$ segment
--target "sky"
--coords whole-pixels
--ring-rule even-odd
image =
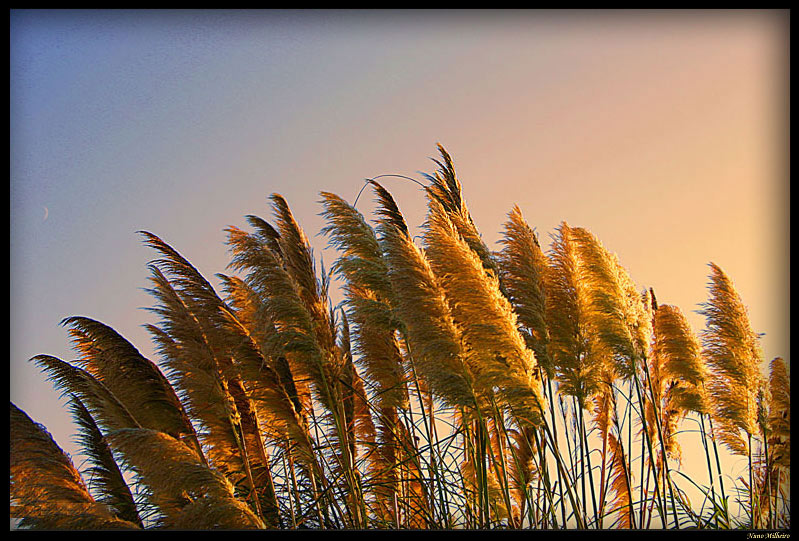
[[[715,262],[731,277],[749,310],[752,328],[762,336],[764,358],[789,357],[788,14],[769,11],[562,12],[532,11],[10,11],[10,400],[48,428],[62,448],[74,454],[74,428],[58,393],[28,358],[45,353],[69,361],[75,358],[61,319],[81,314],[111,325],[149,358],[158,361],[143,324],[154,323],[146,264],[156,257],[136,231],[154,232],[188,258],[213,284],[229,263],[224,227],[245,227],[247,213],[271,219],[268,194],[283,194],[327,268],[337,256],[318,233],[323,226],[319,191],[329,191],[353,202],[367,177],[391,173],[421,179],[421,172],[433,173],[438,142],[452,155],[470,211],[488,246],[496,248],[508,212],[517,204],[546,247],[560,221],[590,229],[620,260],[640,287],[653,287],[660,303],[680,306],[697,332],[705,326],[698,305],[707,300],[708,262]],[[426,202],[416,183],[387,177],[383,183],[395,196],[410,225],[420,225]],[[367,217],[375,206],[366,191],[357,204]]]

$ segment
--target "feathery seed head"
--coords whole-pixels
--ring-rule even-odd
[[[445,298],[452,313],[455,324],[462,330],[464,339],[475,355],[470,361],[470,369],[478,386],[486,391],[496,389],[516,416],[534,425],[540,424],[540,412],[544,405],[540,377],[534,355],[526,346],[517,328],[516,316],[509,302],[500,290],[497,276],[485,270],[479,257],[463,239],[438,200],[431,197],[424,235],[427,253],[434,273],[440,281]]]
[[[709,288],[710,297],[699,312],[706,317],[706,326],[701,335],[703,349],[702,353],[711,371],[709,389],[715,411],[719,435],[732,451],[738,453],[747,449],[746,443],[740,434],[739,429],[751,435],[757,434],[758,418],[758,394],[763,382],[760,372],[762,357],[757,335],[752,331],[746,309],[732,282],[719,266],[710,262],[711,270]]]

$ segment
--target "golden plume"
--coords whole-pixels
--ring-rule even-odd
[[[115,516],[107,505],[94,500],[79,473],[69,458],[55,442],[43,426],[31,420],[29,415],[10,402],[10,494],[11,518],[20,519],[19,526],[23,528],[50,529],[138,529],[139,524]]]
[[[461,329],[465,342],[473,353],[469,366],[477,386],[487,397],[494,391],[520,421],[536,426],[542,422],[544,403],[540,376],[534,355],[526,346],[517,328],[516,316],[507,298],[501,293],[497,277],[484,269],[482,262],[460,235],[437,198],[430,195],[429,209],[424,235],[426,250],[433,271],[440,283],[455,323]]]
[[[651,356],[648,360],[649,376],[651,381],[653,400],[645,403],[645,422],[642,428],[647,430],[651,441],[657,441],[657,426],[661,426],[664,449],[669,456],[680,459],[681,448],[676,438],[676,431],[679,423],[691,410],[700,414],[707,413],[709,406],[707,388],[708,372],[701,355],[701,347],[698,340],[682,312],[677,307],[670,305],[659,305],[654,312],[652,325],[654,336]],[[654,307],[650,291],[647,304]],[[660,416],[659,420],[655,418],[656,411]],[[663,457],[659,456],[658,461],[662,461]]]
[[[613,434],[609,434],[608,438],[608,442],[611,453],[611,467],[610,490],[613,492],[614,496],[610,503],[610,510],[618,512],[618,517],[614,527],[623,528],[630,528],[632,525],[632,514],[631,503],[632,499],[629,488],[632,484],[627,481],[627,471],[624,454],[621,444]]]
[[[232,226],[227,228],[228,240],[233,256],[229,266],[235,270],[248,270],[245,281],[254,292],[266,312],[266,317],[275,325],[274,343],[274,355],[286,357],[296,379],[312,381],[313,387],[324,407],[330,410],[337,407],[330,385],[337,380],[342,368],[341,359],[337,359],[334,340],[330,333],[327,311],[316,293],[315,286],[311,292],[304,291],[280,258],[257,238]],[[308,296],[312,297],[312,308],[307,304]],[[300,258],[296,252],[294,257]]]
[[[525,221],[518,206],[514,206],[508,216],[503,237],[499,242],[505,246],[498,255],[498,264],[500,271],[500,282],[510,301],[517,316],[521,332],[527,345],[534,353],[538,364],[550,379],[554,376],[554,367],[548,355],[547,347],[549,340],[546,318],[546,302],[545,279],[548,262],[542,251],[535,234]]]
[[[55,357],[47,355],[39,355],[30,359],[48,375],[48,380],[52,381],[56,389],[62,390],[62,396],[74,395],[78,397],[90,411],[93,417],[107,430],[114,430],[122,428],[138,428],[142,425],[137,421],[132,412],[101,382],[84,369],[65,362]]]
[[[106,436],[112,445],[122,451],[127,466],[136,472],[139,478],[152,492],[154,501],[159,502],[159,508],[166,511],[162,526],[169,528],[189,527],[189,516],[195,522],[190,526],[194,529],[214,529],[218,528],[239,529],[264,528],[265,524],[246,504],[234,496],[234,489],[225,476],[202,463],[185,445],[164,433],[146,429],[122,429]],[[197,512],[198,507],[214,512],[204,513]]]
[[[684,414],[691,411],[702,414],[708,412],[708,400],[705,387],[709,373],[702,359],[701,345],[680,309],[671,305],[660,305],[655,313],[654,320],[654,343],[653,352],[658,361],[658,373],[664,387],[669,389],[669,405]]]
[[[426,190],[429,198],[437,201],[456,229],[458,233],[479,258],[486,272],[496,277],[499,273],[497,265],[490,251],[482,240],[481,236],[474,223],[463,197],[461,185],[457,177],[451,157],[440,143],[437,147],[441,156],[441,160],[432,159],[439,166],[434,175],[422,174],[430,183]]]
[[[546,294],[546,315],[550,338],[549,345],[549,353],[556,370],[561,393],[575,397],[583,408],[588,408],[590,399],[600,390],[604,366],[600,356],[595,351],[595,346],[589,339],[589,329],[586,324],[583,305],[580,296],[581,285],[575,244],[572,234],[572,228],[564,221],[556,228],[548,255],[549,265],[545,276]]]
[[[388,274],[392,289],[393,309],[403,328],[414,364],[432,392],[450,406],[462,406],[473,407],[477,405],[471,377],[464,360],[466,353],[460,332],[456,327],[440,286],[425,255],[412,241],[406,228],[399,225],[394,216],[390,217],[392,208],[383,207],[377,230],[381,247],[388,267]],[[379,193],[388,194],[376,182],[371,183]]]
[[[348,319],[353,323],[354,352],[357,356],[358,365],[364,369],[365,376],[374,388],[375,396],[379,407],[405,407],[408,401],[407,390],[404,380],[402,359],[396,335],[397,322],[393,316],[390,303],[391,289],[387,267],[375,232],[356,209],[334,194],[322,192],[324,208],[323,216],[328,220],[328,225],[321,232],[330,236],[330,245],[337,247],[341,252],[332,269],[346,280],[344,287]]]
[[[178,438],[197,439],[194,430],[173,387],[155,364],[141,355],[136,348],[109,326],[89,318],[76,316],[64,319],[61,324],[67,326],[75,348],[82,354],[78,363],[110,390],[129,411],[135,412],[136,418],[142,427],[158,430]],[[194,445],[198,452],[200,445]]]
[[[748,440],[742,436],[741,431],[751,436],[756,435],[758,430],[758,405],[757,396],[763,384],[760,368],[762,357],[757,335],[752,331],[746,309],[732,282],[718,265],[710,263],[711,270],[709,288],[710,297],[699,313],[706,317],[706,327],[702,333],[703,355],[707,362],[711,373],[708,387],[713,409],[715,426],[719,439],[734,453],[744,455],[748,453]]]
[[[507,459],[510,489],[515,505],[514,514],[518,522],[524,515],[528,505],[533,505],[532,500],[528,491],[530,485],[538,475],[534,458],[538,450],[535,444],[535,439],[533,432],[537,428],[527,427],[522,427],[518,430],[508,429],[511,441]]]
[[[595,348],[614,369],[617,375],[625,379],[632,376],[639,356],[634,345],[630,324],[634,318],[630,316],[630,307],[627,296],[629,290],[621,279],[623,275],[615,257],[609,253],[595,236],[584,228],[570,228],[569,232],[576,259],[577,297],[581,307],[580,314]],[[636,295],[640,303],[640,296]]]
[[[790,467],[790,380],[786,363],[783,358],[777,357],[770,362],[769,391],[769,408],[768,426],[770,432],[768,442],[773,464],[788,471]]]
[[[78,436],[77,441],[90,464],[89,468],[83,470],[82,474],[90,478],[89,491],[95,494],[97,501],[108,505],[117,517],[143,527],[142,521],[133,497],[126,481],[101,430],[88,410],[78,398],[73,395],[70,401],[70,409],[74,420],[78,428]]]

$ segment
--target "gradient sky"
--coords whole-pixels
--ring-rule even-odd
[[[546,246],[559,221],[589,228],[618,257],[640,287],[653,287],[660,303],[680,306],[698,332],[705,323],[694,311],[707,299],[708,261],[718,263],[732,279],[749,308],[753,330],[763,333],[764,358],[789,357],[788,12],[426,12],[14,11],[10,15],[10,213],[11,284],[10,399],[37,421],[45,424],[65,451],[74,452],[73,428],[59,395],[28,358],[44,352],[69,361],[75,358],[60,320],[71,315],[87,315],[113,327],[155,361],[144,323],[152,323],[146,264],[156,254],[142,245],[138,230],[155,232],[188,258],[213,284],[229,262],[223,227],[246,226],[246,213],[271,219],[267,196],[275,191],[284,195],[327,267],[335,258],[320,235],[319,191],[331,191],[353,202],[366,177],[391,173],[420,178],[419,171],[433,172],[438,141],[452,154],[470,210],[487,243],[494,248],[509,210],[517,203]],[[422,223],[425,199],[413,182],[386,178],[410,224]],[[370,194],[357,204],[365,214],[373,208]]]

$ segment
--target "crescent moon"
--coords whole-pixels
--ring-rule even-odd
[[[45,205],[44,210],[44,214],[43,221],[46,221],[49,215],[49,211],[47,207]]]

